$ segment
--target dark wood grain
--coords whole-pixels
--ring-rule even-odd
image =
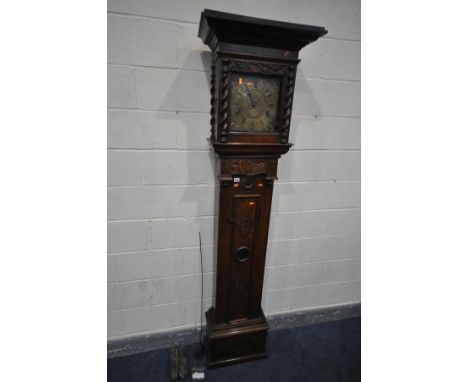
[[[278,159],[290,149],[289,134],[299,49],[327,33],[323,27],[311,26],[261,19],[209,10],[204,10],[201,15],[199,37],[212,49],[211,102],[211,142],[220,162],[219,179],[220,183],[216,293],[216,306],[206,312],[207,324],[206,348],[209,367],[225,366],[232,363],[267,357],[266,342],[268,327],[261,305],[265,263],[274,181],[277,177]],[[273,77],[280,83],[274,131],[265,132],[243,131],[230,131],[231,77],[238,75]]]

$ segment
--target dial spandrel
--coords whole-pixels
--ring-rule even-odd
[[[231,131],[248,132],[274,132],[277,115],[278,100],[280,83],[280,79],[255,76],[245,76],[240,74],[231,76],[231,105],[230,109],[231,121]]]

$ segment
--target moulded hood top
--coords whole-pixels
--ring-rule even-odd
[[[295,51],[299,51],[304,46],[316,40],[328,32],[324,27],[292,23],[240,15],[205,9],[201,14],[198,35],[204,43],[214,50],[219,42],[226,42],[236,44],[258,46],[272,48],[287,49]]]

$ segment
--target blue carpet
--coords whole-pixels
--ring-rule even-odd
[[[286,382],[299,381],[334,382],[349,382],[360,381],[360,317],[282,330],[269,331],[267,346],[269,355],[267,359],[255,361],[214,369],[205,369],[205,380],[210,381],[260,382],[265,381]],[[163,349],[108,360],[108,382],[150,382],[169,381],[169,349]],[[205,366],[205,357],[196,358],[197,345],[192,345],[188,347],[189,355],[189,372],[191,367]],[[190,372],[185,380],[190,381],[191,376]]]

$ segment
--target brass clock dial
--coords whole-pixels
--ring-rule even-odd
[[[274,132],[277,116],[277,112],[279,93],[280,79],[240,74],[231,76],[231,104],[230,108],[231,122],[231,131],[246,132]]]

